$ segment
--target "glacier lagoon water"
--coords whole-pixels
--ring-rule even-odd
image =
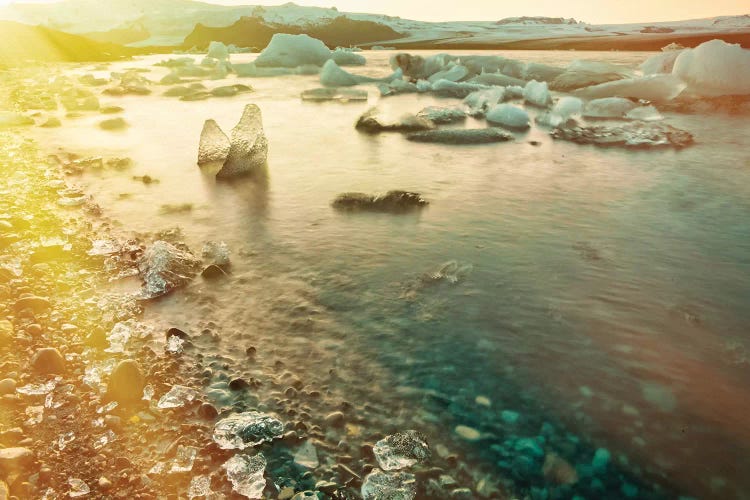
[[[375,102],[387,112],[415,112],[429,105],[451,105],[456,101],[415,94],[381,98],[370,86],[370,103],[302,103],[301,91],[319,86],[316,75],[239,79],[256,89],[251,95],[187,103],[156,95],[107,99],[124,107],[128,129],[112,133],[96,128],[97,115],[66,120],[61,129],[34,132],[42,144],[85,155],[128,156],[135,162],[130,172],[89,174],[79,181],[124,229],[150,233],[180,225],[186,242],[197,251],[206,240],[226,240],[233,252],[232,278],[216,285],[200,281],[148,308],[151,321],[192,331],[208,327],[222,338],[204,354],[224,359],[236,372],[250,376],[278,369],[277,361],[326,390],[329,399],[344,398],[366,414],[372,433],[417,428],[460,455],[460,459],[492,476],[511,478],[521,491],[544,484],[511,450],[526,436],[578,466],[584,494],[610,498],[649,497],[749,498],[750,492],[750,387],[750,120],[749,116],[665,114],[668,123],[695,133],[697,145],[684,150],[631,151],[594,148],[553,141],[537,127],[506,144],[464,147],[409,143],[399,134],[363,135],[353,129],[357,117]],[[195,165],[202,122],[213,117],[227,133],[250,101],[260,106],[269,143],[269,176],[265,182],[217,183]],[[432,204],[418,215],[338,214],[329,204],[342,191],[384,192],[393,188],[420,191]],[[562,65],[583,55],[575,52],[513,52],[508,57]],[[377,77],[389,74],[388,52],[366,53],[368,66],[352,70]],[[636,66],[648,53],[585,53],[586,58]],[[598,448],[609,450],[614,481],[596,479]],[[151,66],[165,57],[151,57],[110,67],[151,67],[149,78],[158,79],[165,69]],[[453,432],[461,424],[484,433],[479,442],[466,442]],[[163,205],[192,204],[192,211],[166,214]],[[246,365],[245,348],[256,347],[259,363]],[[145,173],[160,181],[146,186],[131,179]]]

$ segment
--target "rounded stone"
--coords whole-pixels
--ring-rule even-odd
[[[55,348],[43,348],[36,351],[36,352],[32,358],[31,365],[34,371],[41,374],[60,374],[64,372],[65,368],[65,361],[61,353]]]
[[[142,398],[145,381],[139,365],[135,360],[122,360],[115,368],[109,378],[107,389],[107,393],[110,398],[121,403],[134,402]]]
[[[345,415],[341,412],[335,412],[328,414],[325,418],[325,422],[329,425],[333,427],[340,427],[344,425],[345,421]]]
[[[0,381],[0,395],[11,394],[15,392],[17,383],[14,379],[7,378]]]

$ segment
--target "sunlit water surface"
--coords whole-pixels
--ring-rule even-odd
[[[205,240],[225,240],[233,250],[233,274],[223,285],[200,282],[149,309],[154,320],[190,329],[213,322],[223,337],[218,350],[241,365],[247,345],[268,353],[268,367],[279,358],[353,402],[378,401],[385,409],[383,432],[428,426],[472,461],[494,467],[493,438],[464,446],[451,430],[459,423],[497,434],[502,410],[520,411],[521,420],[508,434],[534,437],[544,422],[555,422],[592,446],[608,448],[621,470],[659,482],[669,491],[704,498],[750,498],[750,236],[750,118],[667,114],[667,123],[694,132],[698,144],[685,150],[631,151],[595,148],[554,141],[537,128],[507,144],[464,147],[409,143],[400,134],[364,135],[354,130],[355,119],[372,104],[397,113],[456,102],[418,94],[381,98],[371,86],[369,104],[302,103],[299,92],[319,86],[316,75],[240,80],[256,88],[253,94],[190,103],[155,95],[106,99],[125,108],[126,131],[109,133],[96,128],[100,115],[67,120],[62,129],[37,132],[44,144],[83,154],[131,157],[136,164],[130,172],[89,175],[79,180],[109,214],[129,230],[152,232],[179,225],[187,243],[198,251]],[[198,140],[204,120],[214,118],[228,133],[247,102],[260,105],[270,146],[268,181],[218,184],[196,166]],[[383,192],[392,189],[415,190],[431,201],[427,209],[414,215],[340,214],[329,205],[342,191]],[[563,65],[582,55],[574,52],[522,52],[510,57]],[[459,264],[458,279],[427,284],[420,278],[452,260]],[[636,66],[647,53],[586,53],[587,58]],[[388,75],[387,52],[367,53],[368,66],[353,70],[373,75]],[[138,66],[153,68],[146,76],[157,81],[167,70],[151,66],[163,56],[115,65],[110,69]],[[163,205],[192,203],[190,213],[164,214]],[[424,395],[438,392],[454,403],[434,408]],[[147,187],[130,177],[145,173],[160,181]],[[473,402],[479,394],[492,400],[490,409]],[[225,82],[205,82],[209,87],[238,81],[232,76]]]

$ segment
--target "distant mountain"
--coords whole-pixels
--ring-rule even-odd
[[[26,25],[10,21],[0,21],[0,67],[9,67],[16,66],[30,60],[56,62],[105,61],[123,58],[134,54],[136,50],[109,43],[102,43],[80,36],[70,34],[44,27]]]
[[[522,48],[536,46],[555,47],[556,41],[565,41],[565,48],[593,48],[602,40],[605,46],[623,49],[651,50],[663,41],[695,40],[726,36],[746,46],[750,44],[750,16],[731,16],[673,22],[608,25],[592,25],[561,17],[517,17],[488,21],[424,22],[383,15],[340,12],[334,8],[306,7],[290,3],[274,6],[225,6],[193,0],[68,0],[55,3],[24,3],[20,1],[0,8],[0,18],[47,27],[75,34],[87,35],[97,40],[139,46],[204,46],[212,36],[234,44],[262,47],[269,34],[275,32],[302,32],[327,38],[329,45],[385,45],[409,48]]]
[[[263,17],[244,17],[228,27],[213,28],[198,24],[191,34],[186,37],[183,46],[187,48],[206,48],[211,41],[221,41],[227,44],[233,44],[240,47],[252,47],[261,48],[266,47],[274,33],[307,34],[322,41],[331,48],[377,42],[383,40],[395,40],[403,37],[404,35],[383,24],[371,21],[351,19],[344,16],[340,16],[330,19],[325,19],[316,23],[302,26],[293,24],[274,24],[266,22]]]

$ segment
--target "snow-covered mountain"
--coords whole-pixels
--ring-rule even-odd
[[[424,22],[376,14],[342,13],[333,8],[307,7],[291,3],[275,6],[226,6],[191,0],[67,0],[56,3],[26,3],[18,1],[0,9],[0,19],[12,20],[35,25],[42,25],[71,33],[91,35],[98,40],[128,43],[135,46],[158,45],[180,45],[199,23],[205,27],[229,27],[243,17],[252,18],[272,28],[277,27],[296,26],[301,28],[328,23],[342,16],[355,21],[370,21],[387,27],[402,35],[392,40],[382,40],[380,44],[401,45],[425,44],[439,41],[440,46],[473,46],[501,44],[515,41],[604,37],[645,34],[681,34],[693,36],[714,33],[750,33],[750,16],[738,16],[673,22],[618,25],[592,25],[565,18],[521,17],[471,22]]]

